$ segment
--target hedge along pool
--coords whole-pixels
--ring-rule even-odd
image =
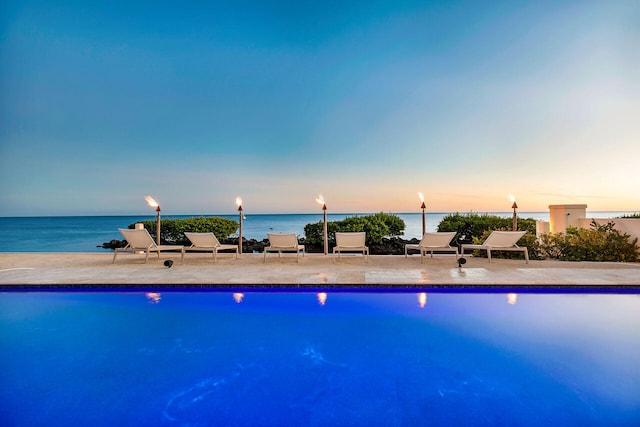
[[[0,417],[3,425],[38,426],[223,426],[300,425],[311,426],[520,425],[638,426],[640,421],[640,295],[603,294],[405,293],[274,293],[253,291],[244,293],[194,292],[143,293],[19,292],[0,293]]]

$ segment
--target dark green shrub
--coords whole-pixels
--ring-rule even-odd
[[[567,228],[566,233],[548,234],[541,236],[541,248],[546,255],[553,258],[570,261],[602,261],[625,262],[638,262],[640,258],[637,238],[631,240],[631,236],[614,229],[614,222],[601,225],[592,220],[590,229]]]
[[[389,228],[384,221],[380,217],[371,215],[372,216],[353,217],[346,218],[340,222],[338,231],[355,232],[366,232],[366,244],[380,243],[383,237],[389,235]]]
[[[384,237],[396,237],[404,234],[405,226],[404,220],[403,220],[398,216],[394,214],[380,212],[367,216],[367,218],[371,218],[373,220],[378,220],[382,221],[386,225],[388,229],[388,234]]]
[[[172,218],[161,219],[161,242],[175,244],[190,244],[184,235],[184,231],[191,232],[213,232],[219,240],[223,240],[228,236],[236,232],[239,226],[237,221],[225,218],[217,217],[192,217],[183,219],[170,219]],[[156,236],[157,220],[141,221],[155,240]],[[128,228],[134,228],[134,224],[130,224]]]
[[[305,245],[313,247],[323,247],[323,222],[319,221],[321,222],[306,224],[304,228],[305,240]],[[329,246],[335,246],[335,232],[339,231],[338,221],[331,221],[327,223]]]
[[[512,230],[512,218],[505,218],[493,215],[472,213],[461,214],[459,213],[454,213],[444,217],[438,226],[438,231],[454,231],[459,232],[463,229],[468,226],[473,237],[480,237],[488,230]],[[517,225],[519,231],[526,231],[534,235],[536,234],[536,220],[529,218],[518,218]]]
[[[372,214],[372,215],[348,217],[343,220],[328,222],[327,225],[329,246],[335,246],[335,232],[366,232],[366,245],[381,244],[383,237],[391,237],[400,235],[404,232],[405,224],[403,220],[396,215],[383,213]],[[305,225],[305,243],[309,246],[321,247],[323,244],[323,223],[319,222]]]

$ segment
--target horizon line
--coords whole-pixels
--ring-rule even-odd
[[[132,213],[130,214],[71,214],[15,215],[0,215],[0,218],[35,218],[58,217],[131,217],[135,216],[156,217],[156,213],[148,213],[142,214]],[[369,215],[379,213],[383,213],[395,215],[410,215],[408,214],[422,215],[421,211],[398,212],[384,211],[370,212],[327,212],[327,215]],[[496,211],[472,211],[426,211],[424,215],[435,214],[453,214],[457,213],[466,214],[512,214],[512,210]],[[237,211],[232,213],[181,213],[163,214],[162,217],[181,216],[194,216],[198,217],[205,216],[239,216]],[[322,215],[323,211],[317,212],[279,213],[258,212],[260,213],[248,213],[243,210],[243,216],[276,215]],[[638,213],[638,210],[587,210],[587,213]],[[527,214],[532,214],[549,213],[549,209],[539,211],[517,211],[518,215]]]

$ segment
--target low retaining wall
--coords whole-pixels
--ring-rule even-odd
[[[622,233],[625,233],[630,235],[632,239],[637,237],[640,242],[640,219],[632,218],[617,218],[613,219],[601,218],[581,218],[578,225],[582,228],[591,228],[592,221],[594,221],[600,225],[605,225],[610,222],[614,222],[614,228]]]

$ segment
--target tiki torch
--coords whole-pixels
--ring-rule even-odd
[[[238,196],[235,201],[238,207],[239,217],[239,253],[241,256],[242,252],[242,224],[243,220],[242,205],[242,199]]]
[[[512,202],[513,215],[512,224],[512,229],[513,231],[517,231],[517,209],[518,207],[514,196],[510,194],[510,199]]]
[[[327,218],[327,207],[322,194],[321,193],[315,201],[322,205],[323,215],[323,231],[324,251],[324,255],[328,255],[328,241]]]
[[[145,197],[145,199],[148,205],[156,210],[157,214],[157,218],[156,233],[157,234],[156,239],[157,244],[160,245],[160,237],[161,227],[160,223],[161,219],[160,218],[160,214],[161,210],[159,204],[154,198],[149,195]]]
[[[424,197],[423,193],[419,192],[418,191],[418,195],[421,202],[421,206],[420,207],[422,210],[422,234],[421,238],[425,234],[426,230],[426,216],[425,212],[426,206],[424,201]]]

